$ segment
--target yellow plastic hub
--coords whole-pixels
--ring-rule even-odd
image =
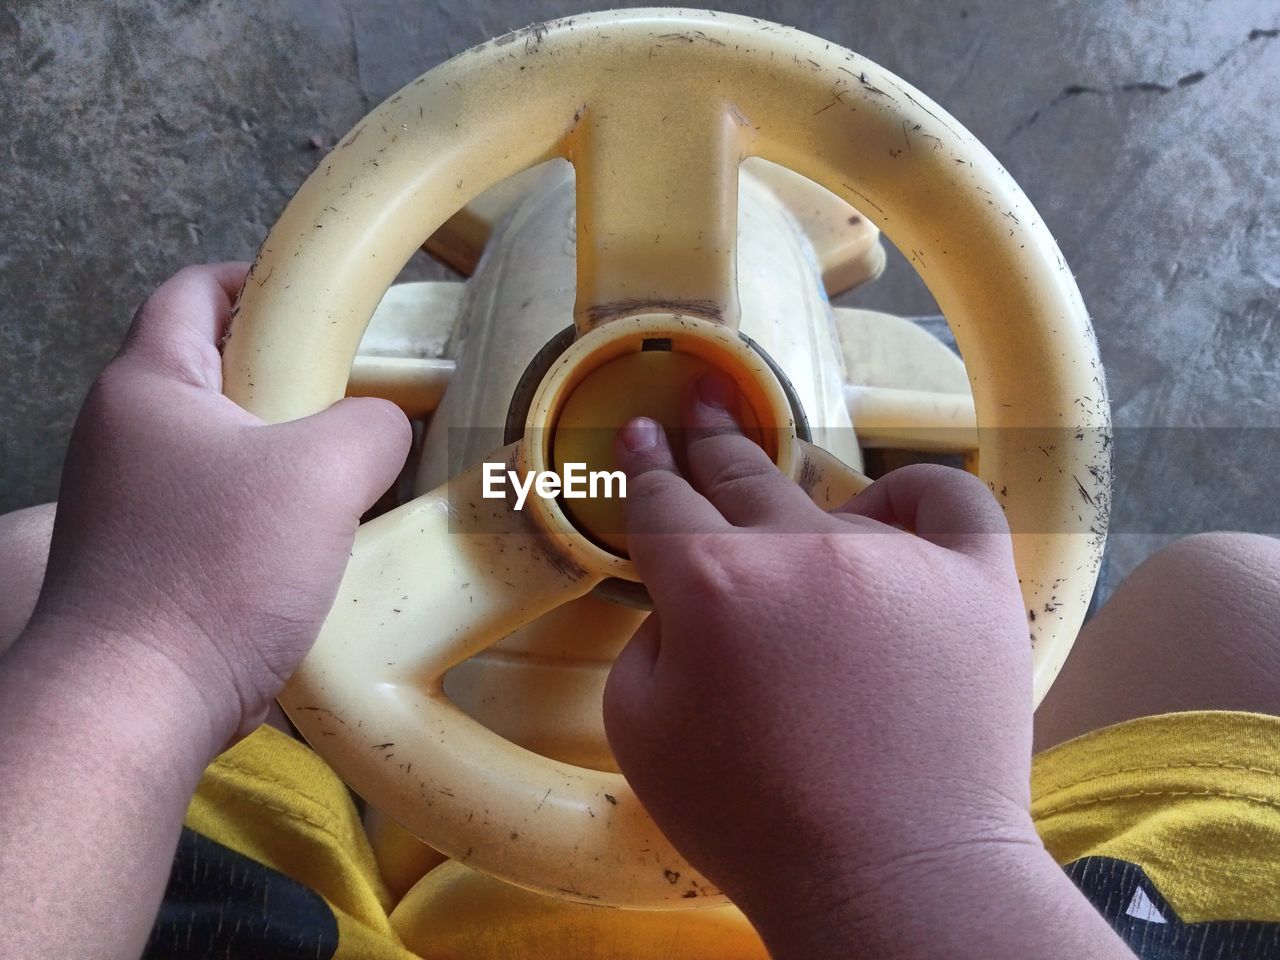
[[[676,349],[669,337],[645,339],[641,350],[609,360],[582,380],[569,396],[556,423],[551,444],[552,463],[563,478],[566,464],[584,464],[586,472],[618,470],[612,441],[618,429],[629,420],[642,415],[658,421],[667,432],[681,472],[688,476],[683,443],[679,436],[683,393],[698,376],[723,367],[695,354]],[[579,530],[608,549],[625,557],[625,501],[617,497],[561,498],[562,509]],[[745,434],[765,448],[759,415],[748,400],[737,412]]]

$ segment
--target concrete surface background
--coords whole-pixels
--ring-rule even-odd
[[[867,54],[930,94],[990,147],[1038,205],[1075,271],[1093,315],[1110,380],[1117,428],[1117,507],[1107,583],[1111,585],[1155,545],[1180,532],[1223,526],[1280,532],[1270,488],[1280,457],[1280,160],[1280,7],[1272,0],[1002,0],[725,3],[721,8],[794,25]],[[186,262],[249,257],[286,201],[328,147],[374,105],[417,74],[477,42],[532,21],[615,5],[576,0],[453,2],[438,0],[120,0],[109,5],[59,0],[23,0],[0,8],[0,124],[8,143],[0,180],[0,512],[53,497],[68,429],[85,390],[148,290]],[[850,301],[915,316],[937,310],[909,267],[895,256],[885,278]],[[412,267],[419,276],[439,275],[425,262]]]

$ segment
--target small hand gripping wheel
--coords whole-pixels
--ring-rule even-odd
[[[641,10],[593,14],[529,27],[465,52],[407,85],[362,121],[306,181],[271,231],[246,282],[224,354],[225,393],[269,422],[305,417],[341,398],[365,325],[402,265],[457,208],[519,170],[553,157],[567,157],[577,171],[577,339],[546,377],[531,405],[525,438],[490,455],[525,470],[547,468],[546,441],[566,398],[589,373],[653,336],[673,337],[736,376],[757,419],[780,438],[765,448],[824,505],[848,496],[864,482],[828,454],[799,440],[777,378],[739,338],[735,254],[738,165],[746,156],[762,156],[816,180],[872,217],[913,261],[948,319],[970,372],[978,419],[980,473],[1006,510],[1029,617],[1037,703],[1055,676],[1082,621],[1099,566],[1109,503],[1109,410],[1096,345],[1079,292],[1052,237],[1024,194],[986,149],[934,102],[878,65],[818,38],[759,20],[705,12]],[[450,667],[607,577],[637,579],[630,561],[581,534],[553,502],[536,500],[518,514],[501,501],[481,499],[478,468],[362,527],[332,614],[280,701],[307,739],[358,793],[442,852],[517,885],[584,902],[648,908],[698,906],[722,899],[660,834],[621,777],[552,761],[513,745],[462,713],[443,695],[441,678]]]

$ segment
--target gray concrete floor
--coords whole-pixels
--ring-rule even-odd
[[[723,8],[795,25],[867,54],[930,94],[989,146],[1027,191],[1058,238],[1093,314],[1112,390],[1117,431],[1117,507],[1108,582],[1112,583],[1157,544],[1178,533],[1219,526],[1280,532],[1271,484],[1280,460],[1280,142],[1280,10],[1273,0],[1053,0],[794,2],[723,3]],[[481,40],[535,20],[606,6],[579,0],[468,3],[413,0],[120,0],[109,5],[57,0],[27,0],[0,9],[0,126],[9,141],[0,181],[0,512],[53,497],[67,433],[86,386],[111,353],[145,293],[184,263],[250,256],[279,211],[328,146],[380,100],[427,68]],[[914,316],[936,310],[927,292],[900,258],[894,258],[885,277],[851,301]]]

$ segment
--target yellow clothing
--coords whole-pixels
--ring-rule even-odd
[[[395,903],[381,878],[351,794],[329,767],[307,745],[265,725],[218,757],[205,772],[186,817],[186,825],[195,832],[298,881],[323,896],[336,920],[340,957],[376,960],[413,960],[414,955],[401,947],[390,926],[389,914]]]
[[[1245,713],[1197,712],[1144,718],[1096,731],[1054,748],[1034,759],[1032,812],[1047,848],[1140,956],[1280,957],[1280,718]],[[189,859],[244,855],[227,869],[242,879],[246,863],[268,876],[253,880],[254,910],[234,912],[238,930],[281,929],[264,905],[272,900],[332,914],[328,933],[311,942],[300,931],[297,954],[274,946],[270,955],[405,960],[416,956],[402,945],[391,925],[392,897],[381,878],[350,794],[328,767],[308,747],[270,728],[263,728],[213,761],[193,801],[170,889],[199,868],[182,866],[186,841],[193,845]],[[208,907],[210,896],[187,892],[183,904],[165,905],[152,943],[178,943],[183,932],[190,941],[193,912]],[[219,935],[226,935],[227,917],[218,916]]]
[[[1172,912],[1184,924],[1248,921],[1280,922],[1280,718],[1257,714],[1206,711],[1146,717],[1095,731],[1051,749],[1034,758],[1032,814],[1045,845],[1060,865],[1090,858],[1108,858],[1140,866]],[[1134,912],[1165,913],[1159,906],[1139,904]],[[1237,952],[1217,954],[1206,949],[1204,956],[1246,956]]]

